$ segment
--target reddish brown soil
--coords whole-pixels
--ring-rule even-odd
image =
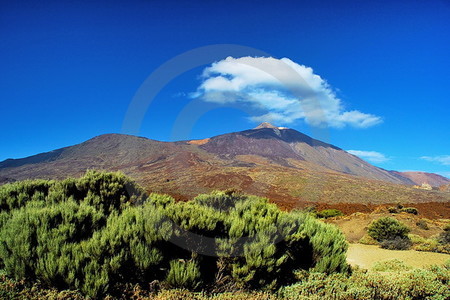
[[[411,203],[401,204],[405,207],[414,207],[418,209],[418,216],[430,219],[450,219],[450,202],[443,203],[433,202],[429,203]],[[394,207],[398,204],[391,203],[391,204],[374,205],[368,204],[358,204],[346,203],[332,204],[318,203],[316,207],[318,210],[327,209],[338,209],[342,211],[345,215],[348,215],[356,212],[367,213],[371,213],[373,212],[387,210],[388,207]]]

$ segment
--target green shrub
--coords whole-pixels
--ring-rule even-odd
[[[440,250],[440,246],[438,241],[434,239],[424,239],[424,241],[415,245],[414,246],[414,250],[420,251],[437,252],[443,252],[441,248]]]
[[[379,244],[378,241],[377,241],[367,234],[365,234],[359,241],[360,244],[371,245],[377,245]]]
[[[429,230],[429,228],[427,222],[424,220],[420,220],[416,222],[416,226],[420,228],[421,229],[425,230]]]
[[[441,244],[450,244],[450,224],[448,224],[444,227],[444,231],[440,234],[438,239]]]
[[[388,210],[389,213],[393,213],[394,214],[399,212],[399,210],[395,207],[389,207]]]
[[[319,212],[317,212],[317,217],[322,218],[329,218],[339,216],[343,216],[343,214],[340,210],[334,209],[326,209]]]
[[[166,281],[171,287],[191,289],[196,289],[200,285],[200,281],[201,277],[200,270],[197,262],[193,261],[175,260],[170,261],[170,267],[169,271],[167,275]]]
[[[383,240],[380,243],[380,247],[384,249],[393,250],[407,250],[411,248],[412,244],[411,240],[407,237],[401,237],[397,236],[396,238]]]
[[[416,215],[418,214],[418,210],[416,208],[412,207],[405,207],[407,208],[402,208],[401,211],[404,212]]]
[[[409,228],[402,223],[395,219],[390,217],[384,217],[374,221],[369,225],[368,230],[368,234],[373,238],[379,242],[386,240],[392,240],[398,237],[401,238],[405,238],[407,233],[409,232]]]
[[[223,267],[220,272],[237,286],[256,289],[270,289],[296,282],[296,270],[309,270],[327,273],[348,272],[349,268],[346,262],[347,243],[344,236],[337,227],[324,223],[305,213],[281,211],[277,206],[262,198],[244,195],[233,191],[219,192],[199,196],[192,201],[176,203],[170,196],[153,194],[147,199],[142,189],[122,174],[89,171],[80,179],[68,179],[61,181],[28,181],[0,186],[0,200],[4,209],[0,214],[0,264],[10,276],[18,279],[27,278],[61,289],[76,289],[91,297],[100,297],[115,290],[117,286],[129,284],[146,284],[155,280],[174,286],[195,289],[200,281],[206,285],[213,285],[218,272],[219,260]]]
[[[450,270],[446,267],[438,267],[436,266],[429,269],[415,269],[407,271],[394,271],[386,273],[370,272],[355,270],[351,276],[345,276],[341,274],[333,274],[327,277],[325,274],[315,273],[308,274],[298,283],[280,289],[279,295],[284,299],[309,299],[313,300],[326,299],[346,300],[349,299],[418,299],[449,299],[450,295],[450,291],[448,287],[450,274]]]
[[[408,234],[408,236],[413,244],[414,245],[416,245],[424,243],[428,240],[427,239],[418,235],[414,234]]]

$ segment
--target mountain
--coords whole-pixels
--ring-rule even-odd
[[[312,138],[295,130],[264,123],[254,129],[220,135],[201,140],[170,142],[162,142],[141,137],[119,134],[105,134],[76,145],[20,159],[10,159],[0,162],[0,183],[31,178],[61,179],[70,176],[79,176],[89,169],[96,169],[112,171],[121,171],[135,179],[149,191],[168,193],[179,199],[186,199],[211,190],[232,188],[269,198],[288,208],[296,207],[310,202],[367,204],[405,202],[449,202],[449,194],[437,191],[425,191],[412,188],[413,181],[399,173],[391,172],[378,168],[335,146]]]
[[[380,168],[378,168],[347,152],[337,147],[312,138],[293,129],[276,127],[268,123],[263,123],[254,129],[221,135],[211,138],[205,143],[198,147],[224,158],[235,158],[241,155],[255,155],[267,158],[282,165],[290,166],[289,159],[309,162],[338,172],[365,177],[371,179],[381,180],[394,183],[414,184],[409,178],[398,176]]]
[[[396,173],[403,177],[409,178],[414,184],[419,185],[423,184],[424,183],[431,185],[433,187],[438,187],[443,185],[450,184],[450,179],[447,178],[443,176],[433,173],[420,172],[416,172],[410,171],[412,172],[394,172]]]

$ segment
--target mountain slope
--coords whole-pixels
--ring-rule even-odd
[[[186,199],[212,190],[233,188],[257,195],[268,197],[286,207],[296,207],[307,202],[336,203],[436,202],[448,202],[449,194],[444,192],[419,190],[397,183],[410,183],[409,179],[373,166],[335,146],[311,138],[295,130],[275,127],[269,124],[255,129],[221,135],[202,140],[173,142],[162,142],[140,137],[117,134],[107,134],[96,137],[80,144],[25,158],[0,162],[0,183],[31,178],[61,179],[70,176],[79,176],[89,169],[96,169],[112,171],[122,171],[135,179],[149,191],[168,193],[180,199]]]
[[[326,168],[343,173],[396,183],[405,184],[414,184],[411,180],[405,177],[394,175],[387,171],[376,167],[345,151],[337,147],[312,138],[295,130],[286,128],[281,129],[269,124],[264,126],[263,124],[255,128],[256,129],[221,135],[210,138],[208,142],[199,146],[207,151],[228,158],[232,158],[238,155],[243,155],[248,154],[262,156],[277,161],[284,161],[289,158],[307,161]]]
[[[416,172],[412,171],[410,172],[395,172],[397,173],[403,177],[405,177],[411,180],[414,184],[419,185],[423,184],[424,183],[428,184],[434,187],[437,187],[448,184],[450,183],[450,179],[447,178],[438,174],[433,173],[421,172]]]

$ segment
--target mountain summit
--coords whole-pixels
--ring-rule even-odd
[[[267,122],[264,122],[262,123],[253,129],[271,128],[272,129],[280,129],[280,127],[277,127]]]

